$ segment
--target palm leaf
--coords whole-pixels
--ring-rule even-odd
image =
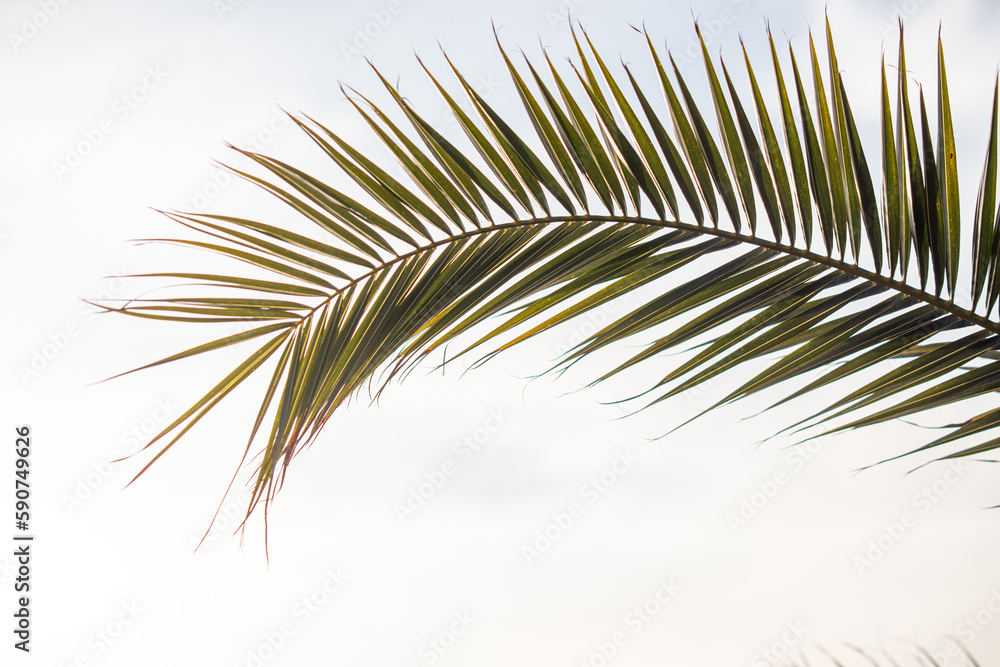
[[[230,374],[152,441],[170,438],[157,457],[251,373],[272,373],[249,439],[263,441],[247,516],[260,501],[271,502],[294,455],[314,440],[332,414],[378,377],[379,389],[449,343],[484,359],[656,281],[663,287],[569,351],[556,368],[564,368],[605,347],[639,336],[646,345],[598,377],[609,378],[640,364],[663,364],[662,353],[693,345],[700,349],[634,393],[648,406],[763,357],[770,361],[719,403],[725,403],[788,384],[777,405],[841,381],[850,388],[798,426],[834,431],[876,424],[1000,390],[1000,324],[991,314],[1000,294],[996,91],[975,219],[968,286],[958,276],[962,253],[954,134],[941,41],[939,36],[936,147],[921,89],[919,115],[911,108],[901,29],[897,72],[882,65],[881,142],[882,199],[880,203],[826,23],[827,82],[811,35],[805,69],[792,54],[783,66],[773,36],[767,35],[777,92],[773,120],[745,50],[748,95],[741,99],[740,82],[701,45],[710,96],[705,115],[676,66],[645,36],[661,98],[644,88],[628,68],[616,75],[586,33],[574,30],[577,60],[561,71],[550,60],[518,66],[501,45],[500,53],[527,118],[506,120],[470,87],[450,59],[453,87],[424,68],[462,129],[467,145],[456,145],[435,128],[377,71],[390,103],[383,108],[347,88],[350,102],[410,178],[400,180],[334,131],[307,117],[293,120],[365,195],[364,202],[278,159],[244,151],[266,174],[237,173],[293,208],[314,228],[312,234],[236,217],[202,214],[171,214],[200,237],[171,241],[221,254],[252,268],[248,273],[153,273],[148,280],[191,280],[177,295],[104,307],[131,316],[170,321],[247,323],[250,329],[185,350],[142,368],[185,359],[251,340],[264,341]],[[903,450],[941,452],[939,458],[974,455],[1000,446],[998,411],[991,409],[952,425],[950,434]],[[974,300],[970,308],[955,303],[955,294],[966,287]],[[530,125],[534,139],[517,131]],[[770,224],[756,225],[761,210]],[[898,76],[893,97],[888,78]]]

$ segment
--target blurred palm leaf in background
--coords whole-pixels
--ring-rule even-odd
[[[212,251],[251,266],[246,273],[151,273],[148,280],[188,281],[177,296],[106,306],[108,310],[155,320],[244,324],[244,330],[170,356],[144,368],[246,342],[254,351],[152,441],[161,448],[141,473],[242,382],[259,371],[271,377],[249,429],[248,450],[263,442],[247,517],[262,499],[267,510],[294,454],[315,439],[330,416],[377,375],[380,388],[446,344],[487,357],[630,293],[642,301],[564,354],[557,369],[641,333],[652,340],[598,379],[608,378],[639,364],[656,364],[663,379],[638,389],[644,406],[657,403],[755,359],[774,360],[718,403],[736,401],[796,377],[801,381],[779,403],[843,380],[852,385],[827,407],[794,425],[837,431],[872,425],[962,401],[1000,388],[997,197],[997,89],[977,204],[964,226],[972,241],[962,245],[956,153],[943,49],[938,39],[938,87],[930,99],[907,85],[901,29],[897,67],[882,66],[881,151],[864,153],[827,24],[825,59],[810,36],[808,53],[784,61],[770,37],[771,63],[714,63],[701,42],[710,99],[697,105],[677,65],[644,36],[660,91],[641,87],[627,65],[615,74],[584,32],[575,32],[576,60],[561,70],[548,58],[517,63],[500,51],[535,136],[521,135],[483,99],[448,60],[456,81],[448,87],[431,71],[426,72],[468,139],[468,147],[449,142],[378,73],[392,103],[380,107],[349,89],[349,102],[398,163],[398,168],[376,164],[338,133],[307,116],[293,120],[364,194],[352,195],[275,158],[244,151],[264,176],[234,170],[314,223],[314,233],[303,234],[266,222],[208,214],[168,214],[199,234],[193,239],[157,239]],[[940,449],[940,458],[967,457],[998,447],[998,407],[951,425],[945,435],[907,450]],[[777,96],[768,103],[757,83],[765,68],[775,77]],[[679,363],[665,364],[663,353],[692,346],[697,350]]]
[[[810,662],[806,650],[798,649],[794,657],[767,659],[766,664],[775,666],[800,667],[827,665],[834,667],[846,667],[857,664],[872,667],[886,666],[899,667],[910,665],[925,667],[944,667],[944,665],[960,665],[964,667],[981,667],[980,664],[957,637],[949,636],[946,641],[944,650],[932,651],[918,644],[912,644],[904,649],[872,648],[865,648],[845,642],[844,648],[838,651],[818,646],[807,652],[819,662]]]

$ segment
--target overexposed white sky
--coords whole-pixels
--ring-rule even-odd
[[[172,236],[175,226],[152,208],[200,210],[282,221],[294,219],[257,189],[227,179],[212,161],[243,165],[223,142],[255,148],[348,188],[349,184],[280,111],[305,112],[384,159],[345,100],[338,83],[378,94],[380,85],[363,59],[370,58],[449,138],[461,135],[414,58],[447,75],[438,41],[481,93],[530,132],[491,35],[495,24],[505,46],[539,58],[541,42],[556,60],[573,54],[565,13],[581,21],[610,64],[622,59],[650,75],[640,24],[679,55],[693,42],[692,12],[711,36],[711,47],[738,65],[740,35],[768,83],[765,22],[804,53],[809,26],[820,32],[828,10],[858,124],[878,153],[878,59],[895,62],[897,12],[904,8],[911,75],[934,91],[937,28],[942,23],[956,125],[964,210],[971,213],[983,158],[993,83],[1000,56],[1000,13],[987,0],[911,0],[905,2],[730,0],[570,0],[543,2],[201,0],[138,3],[109,0],[5,0],[0,6],[0,88],[5,94],[0,131],[0,267],[7,296],[0,406],[7,446],[0,465],[8,480],[0,511],[13,510],[14,426],[32,428],[33,556],[31,654],[13,650],[13,541],[0,550],[1,664],[36,666],[285,665],[681,666],[756,665],[766,650],[828,648],[852,665],[844,641],[874,650],[881,643],[903,659],[917,642],[940,653],[949,634],[962,637],[984,666],[1000,653],[1000,514],[983,508],[1000,503],[997,469],[989,464],[931,465],[907,475],[920,460],[902,460],[854,475],[855,469],[922,444],[935,433],[900,423],[832,437],[811,448],[788,449],[791,439],[757,442],[816,402],[747,420],[778,394],[730,406],[665,438],[649,442],[739,386],[740,372],[630,418],[609,403],[663,373],[657,366],[593,389],[580,390],[620,349],[562,375],[531,380],[567,346],[628,303],[585,317],[463,374],[469,358],[438,374],[429,365],[389,388],[376,406],[363,397],[334,417],[314,445],[297,458],[268,518],[269,564],[260,516],[251,521],[242,544],[231,536],[243,493],[236,487],[207,543],[193,553],[241,457],[262,384],[248,385],[226,402],[133,485],[122,488],[149,458],[144,454],[113,464],[194,402],[240,359],[238,349],[97,384],[102,379],[204,341],[213,333],[204,328],[95,315],[81,299],[136,296],[140,281],[110,277],[155,270],[205,269],[215,259],[178,248],[129,245],[131,239]],[[421,484],[441,480],[445,482],[404,522],[397,510]],[[704,91],[697,61],[682,69],[696,91]],[[965,407],[934,414],[938,423],[968,417]],[[751,500],[760,506],[743,525],[732,519]],[[371,40],[354,42],[370,23]]]

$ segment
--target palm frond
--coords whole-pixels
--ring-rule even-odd
[[[882,63],[880,159],[866,158],[827,22],[825,67],[810,35],[808,57],[783,63],[773,36],[768,37],[777,97],[770,111],[745,48],[743,61],[750,93],[741,98],[730,67],[715,64],[701,41],[710,97],[703,113],[675,62],[645,39],[662,99],[643,87],[628,67],[616,76],[583,30],[573,32],[578,57],[563,71],[550,61],[517,63],[501,45],[501,55],[535,136],[523,136],[469,85],[449,59],[456,92],[424,68],[468,140],[461,147],[442,135],[376,70],[391,103],[384,109],[345,87],[350,102],[408,177],[399,179],[337,132],[308,117],[292,119],[365,195],[364,202],[275,158],[242,150],[266,175],[233,171],[293,208],[316,228],[304,235],[272,224],[228,216],[174,213],[168,215],[200,236],[170,241],[227,256],[253,268],[247,274],[155,273],[149,279],[178,279],[215,288],[214,295],[137,300],[107,310],[171,322],[243,322],[249,329],[177,353],[143,368],[254,340],[257,347],[239,366],[148,444],[163,443],[156,460],[223,398],[254,373],[271,373],[247,446],[263,441],[247,517],[260,500],[270,503],[293,456],[315,439],[331,415],[376,376],[381,388],[440,347],[461,340],[461,353],[495,354],[655,281],[663,288],[567,352],[560,368],[641,333],[653,341],[599,378],[608,378],[639,364],[662,363],[662,353],[695,343],[698,351],[637,394],[649,406],[763,356],[775,360],[718,403],[732,402],[818,370],[823,373],[779,399],[778,404],[866,371],[879,371],[797,426],[822,425],[830,432],[876,424],[1000,390],[1000,325],[995,314],[1000,292],[1000,233],[997,229],[997,90],[973,227],[969,280],[963,279],[957,160],[943,49],[938,37],[937,136],[935,142],[921,89],[917,106],[907,85],[902,28],[894,93]],[[996,409],[954,425],[948,434],[911,451],[954,445],[939,458],[974,455],[1000,446]],[[874,186],[871,168],[881,165],[881,196]],[[955,302],[963,288],[973,297],[970,307]]]

